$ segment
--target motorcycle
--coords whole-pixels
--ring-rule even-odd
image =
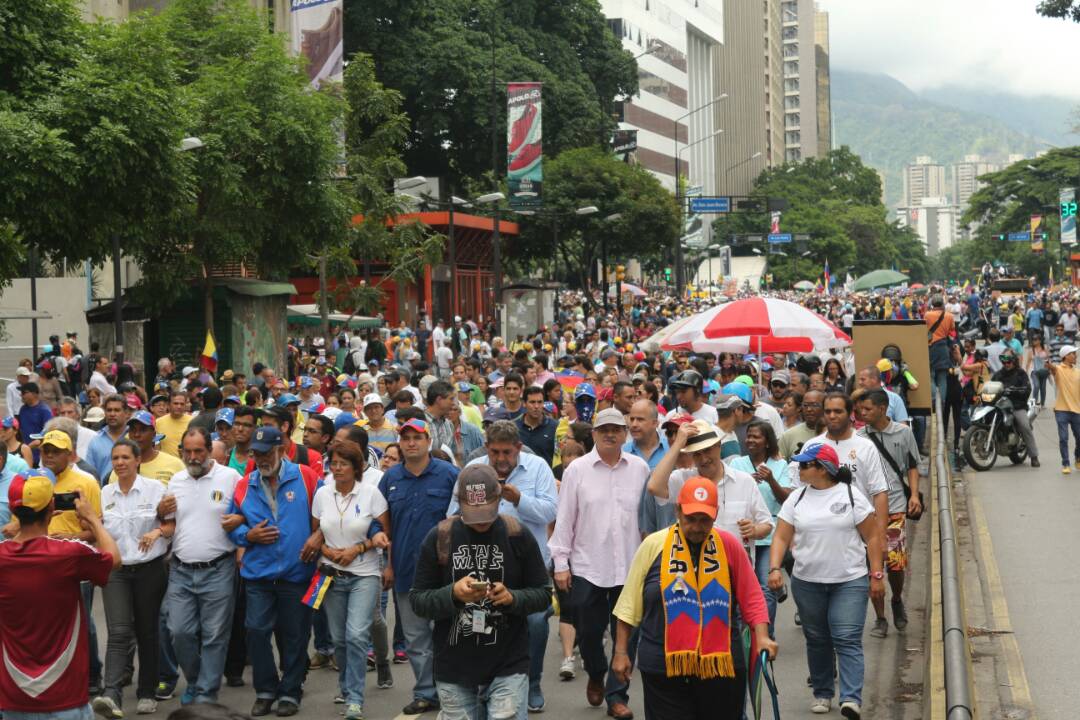
[[[1013,400],[1008,397],[1003,383],[998,381],[989,381],[983,384],[979,394],[980,405],[971,413],[970,427],[964,435],[962,443],[964,456],[968,463],[978,471],[990,470],[997,461],[999,454],[1006,455],[1014,465],[1022,463],[1028,458],[1028,448],[1015,423]],[[1033,423],[1039,411],[1033,397],[1027,400],[1027,414],[1029,422]]]

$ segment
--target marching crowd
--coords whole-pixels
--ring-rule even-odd
[[[210,372],[162,358],[141,384],[133,368],[54,337],[42,358],[21,363],[6,395],[0,487],[0,610],[3,614],[0,708],[7,719],[124,717],[124,687],[134,683],[137,714],[150,714],[179,691],[182,705],[216,702],[221,683],[242,687],[250,664],[254,716],[297,714],[303,701],[305,676],[321,668],[335,668],[343,716],[362,719],[369,669],[378,688],[393,687],[395,662],[412,666],[413,690],[405,715],[437,710],[445,718],[521,718],[545,708],[544,657],[555,612],[564,682],[584,669],[586,702],[621,720],[633,718],[628,699],[637,676],[646,718],[741,717],[759,653],[775,656],[776,606],[792,597],[804,636],[813,712],[860,718],[864,672],[863,635],[868,602],[874,613],[869,635],[879,639],[909,623],[903,597],[909,524],[923,513],[919,468],[924,433],[906,410],[912,378],[898,353],[857,369],[850,350],[753,356],[658,350],[647,338],[692,307],[656,294],[618,316],[590,311],[587,297],[566,292],[558,325],[515,340],[499,338],[466,317],[428,327],[387,329],[289,345],[287,364]],[[970,304],[953,313],[953,297],[887,296],[865,300],[810,295],[799,299],[848,330],[856,319],[899,312],[926,322],[934,386],[945,392],[964,364],[960,323]],[[107,627],[94,626],[94,586],[101,588]]]

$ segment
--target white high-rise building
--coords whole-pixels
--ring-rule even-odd
[[[917,205],[897,208],[897,220],[900,225],[912,227],[919,236],[929,256],[935,256],[938,252],[951,246],[960,239],[959,221],[961,213],[957,206],[950,203],[948,197],[922,197]]]
[[[726,90],[718,87],[714,55],[723,40],[723,14],[721,0],[601,0],[602,8],[615,35],[621,39],[623,47],[638,57],[639,94],[622,102],[620,129],[637,129],[637,162],[652,172],[671,190],[675,187],[677,156],[680,174],[687,178],[689,187],[700,188],[703,195],[717,195],[717,144],[725,139],[723,135],[712,135],[719,129],[714,101]]]
[[[978,180],[979,176],[1000,170],[1000,165],[987,161],[979,155],[968,155],[960,162],[954,163],[951,168],[951,202],[965,209],[970,198],[982,185]]]
[[[815,28],[815,8],[813,0],[781,0],[781,25],[784,91],[785,162],[797,162],[805,158],[818,156],[818,118]]]
[[[924,198],[937,198],[946,196],[945,169],[943,165],[936,163],[928,156],[917,156],[913,164],[906,165],[903,174],[903,198],[902,207],[914,207],[920,205]]]

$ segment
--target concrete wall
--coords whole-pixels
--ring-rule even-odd
[[[83,348],[88,349],[85,309],[86,297],[86,282],[84,277],[66,277],[62,278],[37,278],[37,309],[50,312],[54,319],[38,321],[38,338],[39,346],[47,343],[49,334],[59,334],[62,340],[66,331],[77,331]],[[0,307],[8,308],[27,309],[31,308],[30,291],[30,282],[28,278],[16,278],[10,287],[4,288],[0,297]],[[26,348],[25,355],[30,355],[29,349],[32,335],[31,320],[12,320],[5,323],[7,338],[2,345],[12,348]]]

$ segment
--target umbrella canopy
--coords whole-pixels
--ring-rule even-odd
[[[811,290],[815,289],[815,284],[810,281],[804,280],[795,283],[793,287],[798,290]]]
[[[880,287],[886,287],[901,284],[909,279],[907,275],[890,269],[883,269],[870,272],[858,278],[855,282],[853,288],[855,291],[868,290]]]
[[[622,294],[629,294],[635,297],[643,297],[647,295],[646,291],[636,285],[622,281],[621,286]],[[608,295],[610,296],[615,296],[617,292],[617,286],[613,284],[609,286]]]
[[[751,297],[722,306],[703,326],[704,337],[714,339],[721,338],[744,337],[807,338],[816,349],[850,345],[850,337],[822,316],[798,304],[776,298]],[[747,352],[756,352],[755,348]]]
[[[914,283],[909,286],[911,290],[923,289],[925,286],[921,283]]]
[[[672,334],[677,331],[694,317],[689,315],[688,317],[680,318],[662,328],[651,336],[638,343],[638,348],[645,352],[654,352],[662,348]]]
[[[295,325],[303,325],[316,326],[321,324],[320,310],[318,304],[287,305],[287,323]],[[328,317],[330,324],[344,324],[348,319],[348,324],[351,329],[358,329],[377,328],[383,326],[383,319],[356,315],[351,316],[341,313],[329,313]]]
[[[672,331],[661,344],[663,350],[692,350],[696,352],[733,352],[742,353],[775,352],[807,352],[812,350],[848,346],[852,340],[847,335],[819,315],[794,303],[773,299],[750,298],[715,307],[694,315]],[[781,321],[774,330],[759,323],[755,326],[738,324],[752,303],[779,303],[777,313],[781,315],[785,312],[794,316],[790,324]],[[725,334],[717,337],[709,337],[708,327],[724,327],[721,318],[735,318],[734,335]]]

